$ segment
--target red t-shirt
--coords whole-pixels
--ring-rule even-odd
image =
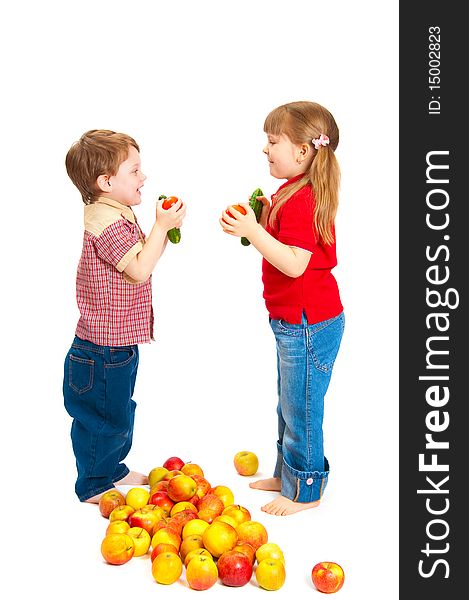
[[[271,264],[264,258],[262,262],[262,278],[264,286],[264,299],[271,319],[281,319],[293,324],[301,324],[303,311],[306,313],[308,323],[314,324],[338,315],[343,309],[336,280],[330,271],[337,263],[335,242],[331,245],[324,245],[316,240],[313,223],[314,195],[311,186],[307,185],[295,193],[279,210],[273,228],[268,225],[265,230],[282,243],[312,252],[308,265],[303,275],[295,278],[287,276]],[[300,174],[284,183],[278,191],[301,178]],[[271,198],[275,204],[275,193]]]

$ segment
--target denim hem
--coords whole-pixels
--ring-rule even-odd
[[[328,482],[329,466],[327,459],[325,457],[325,471],[300,471],[290,466],[283,459],[281,473],[281,494],[295,502],[302,502],[306,503],[316,501],[321,499]]]
[[[125,465],[121,465],[124,467],[121,474],[120,474],[113,479],[113,483],[115,483],[120,480],[126,476],[130,473],[130,469]]]
[[[112,483],[105,486],[101,486],[101,487],[89,492],[82,494],[77,494],[80,501],[83,502],[96,495],[107,491],[115,488],[115,487]]]

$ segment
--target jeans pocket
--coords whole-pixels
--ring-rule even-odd
[[[110,362],[106,367],[124,367],[132,362],[135,358],[136,353],[133,347],[129,346],[122,347],[110,347]]]
[[[82,394],[92,389],[94,376],[94,360],[86,359],[70,354],[69,357],[69,387],[78,394]]]
[[[313,359],[314,364],[317,369],[325,373],[329,373],[332,369],[338,353],[343,335],[345,319],[343,313],[336,317],[315,325],[308,328],[308,349]]]

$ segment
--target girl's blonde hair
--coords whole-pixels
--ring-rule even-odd
[[[140,153],[139,146],[133,138],[123,133],[119,133],[109,130],[90,130],[83,134],[79,140],[72,145],[67,154],[65,162],[68,175],[80,192],[84,203],[91,204],[95,202],[99,195],[96,182],[100,175],[116,175],[120,165],[128,158],[130,147],[134,147]]]
[[[334,153],[339,141],[339,131],[335,120],[330,112],[325,108],[317,103],[306,101],[300,101],[281,105],[269,113],[264,124],[264,132],[277,136],[284,134],[289,138],[292,143],[300,145],[307,143],[313,148],[312,162],[302,178],[279,191],[276,195],[269,217],[269,224],[273,225],[280,208],[294,193],[309,183],[314,191],[315,205],[314,218],[313,222],[316,234],[320,242],[331,245],[334,241],[334,222],[338,206],[340,179],[340,168]],[[330,142],[328,146],[321,146],[316,150],[312,142],[314,138],[319,138],[321,134],[328,135]]]

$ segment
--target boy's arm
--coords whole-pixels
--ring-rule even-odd
[[[132,259],[123,271],[138,283],[146,281],[150,276],[153,271],[167,244],[167,231],[175,227],[180,227],[185,216],[186,208],[180,200],[167,210],[162,209],[162,200],[157,202],[156,209],[156,219],[151,231],[147,237],[144,245],[141,251]]]

